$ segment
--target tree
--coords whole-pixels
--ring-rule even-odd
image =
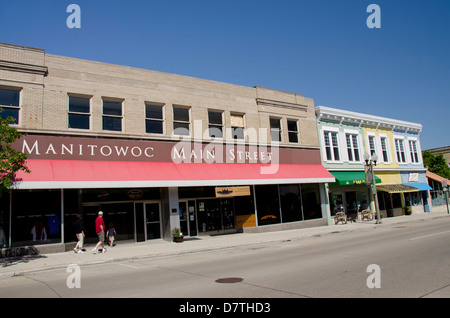
[[[21,170],[27,173],[31,172],[25,165],[28,155],[24,153],[16,151],[11,145],[22,136],[15,128],[9,125],[15,120],[11,117],[5,118],[7,119],[0,118],[0,197],[6,192],[10,191],[12,185],[17,181],[16,177],[16,173]],[[0,114],[3,110],[0,107]]]
[[[423,158],[424,166],[428,168],[429,171],[434,173],[440,176],[445,178],[450,179],[450,169],[443,156],[443,154],[435,155],[434,155],[429,151],[423,151],[422,154]]]

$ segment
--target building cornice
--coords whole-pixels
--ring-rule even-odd
[[[379,128],[384,128],[394,130],[394,129],[407,131],[412,132],[420,133],[422,129],[422,125],[418,123],[415,123],[378,116],[344,110],[322,106],[316,106],[316,116],[318,121],[325,120],[330,120],[338,122],[342,124],[343,122],[357,125],[362,126],[369,126]]]

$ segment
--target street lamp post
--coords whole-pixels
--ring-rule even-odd
[[[380,224],[383,222],[381,222],[379,206],[378,202],[376,184],[375,180],[374,165],[375,167],[378,160],[377,154],[373,154],[371,157],[368,153],[364,153],[364,159],[366,163],[365,166],[366,179],[366,183],[370,186],[371,186],[374,199],[377,219],[376,224]]]

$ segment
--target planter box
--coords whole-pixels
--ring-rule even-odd
[[[173,237],[173,242],[180,243],[184,241],[184,237],[182,236],[180,237]]]

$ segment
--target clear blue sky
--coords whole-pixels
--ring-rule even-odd
[[[303,94],[314,99],[315,104],[419,123],[423,125],[421,137],[422,149],[450,145],[448,129],[450,118],[450,0],[313,0],[309,1],[291,0],[175,0],[153,1],[47,0],[5,1],[0,5],[0,42],[43,48],[48,53],[131,66],[208,79],[252,87],[258,85]],[[69,29],[66,24],[67,6],[73,2],[81,7],[81,29]],[[381,9],[381,29],[369,29],[366,24],[368,4],[377,3]]]

